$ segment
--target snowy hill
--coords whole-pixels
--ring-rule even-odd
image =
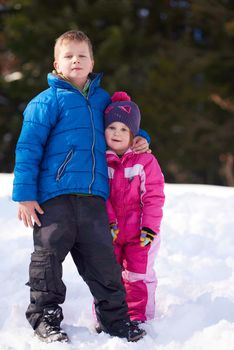
[[[26,228],[17,220],[17,205],[10,200],[12,181],[12,175],[0,174],[0,284],[0,350],[119,350],[139,350],[143,348],[151,350],[234,350],[234,188],[197,185],[166,185],[166,200],[162,230],[162,242],[159,255],[155,263],[159,283],[157,291],[157,315],[155,320],[144,325],[148,335],[137,343],[129,343],[125,340],[111,337],[105,334],[98,335],[94,332],[91,306],[92,300],[88,289],[78,274],[70,257],[64,263],[64,281],[67,287],[67,297],[63,306],[64,316],[63,327],[71,337],[71,344],[44,344],[33,337],[33,333],[24,316],[29,300],[29,288],[24,285],[28,279],[28,266],[32,249],[32,231]]]

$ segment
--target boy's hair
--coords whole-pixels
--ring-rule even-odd
[[[64,33],[56,39],[55,45],[54,48],[54,58],[56,59],[59,49],[62,45],[63,43],[67,41],[71,41],[86,42],[89,48],[90,55],[92,60],[93,60],[93,51],[91,42],[89,38],[84,32],[77,30],[71,30]]]

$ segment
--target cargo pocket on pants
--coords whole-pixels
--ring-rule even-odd
[[[56,292],[56,288],[55,275],[54,271],[55,269],[54,264],[54,260],[53,258],[54,254],[47,250],[45,251],[36,251],[32,253],[31,258],[31,262],[29,268],[29,282],[27,283],[32,289],[36,291],[40,291],[49,292],[49,291]]]

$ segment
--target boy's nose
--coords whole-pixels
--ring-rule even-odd
[[[79,62],[79,57],[74,57],[73,60],[74,63]]]

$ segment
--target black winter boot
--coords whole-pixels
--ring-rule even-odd
[[[42,318],[41,318],[39,323],[35,330],[35,334],[40,340],[48,343],[57,341],[60,342],[68,342],[69,340],[68,336],[67,335],[60,327],[60,325],[62,317],[62,313],[61,308],[51,309],[46,308],[48,309],[44,309],[44,312]]]
[[[95,327],[97,333],[101,333],[102,331],[111,335],[112,336],[116,336],[120,338],[125,338],[130,342],[136,342],[142,338],[146,335],[146,331],[142,329],[139,328],[137,324],[135,324],[131,321],[127,320],[120,320],[122,321],[115,322],[113,326],[112,327],[107,329],[102,325],[99,322]]]

